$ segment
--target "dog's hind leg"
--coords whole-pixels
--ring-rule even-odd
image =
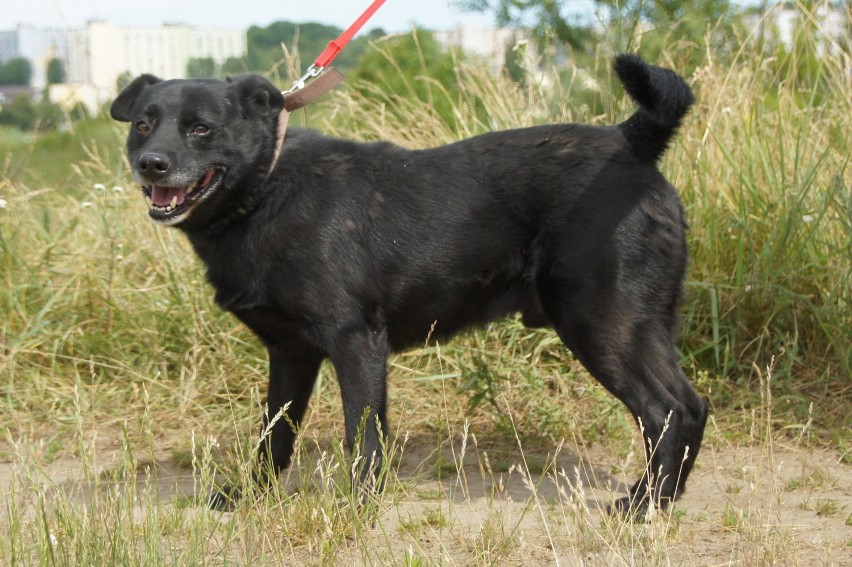
[[[611,386],[601,380],[609,389],[632,390],[636,392],[628,396],[635,408],[628,406],[636,419],[641,421],[646,452],[649,466],[641,479],[631,488],[629,497],[617,502],[616,507],[623,510],[629,508],[631,503],[651,498],[662,506],[678,497],[683,491],[699,450],[707,417],[707,404],[698,395],[679,366],[673,335],[666,327],[656,320],[637,324],[633,330],[631,343],[623,357],[624,375],[628,376],[628,383],[610,380]],[[659,425],[662,413],[665,413],[662,430]]]
[[[542,294],[548,315],[561,338],[596,379],[625,404],[641,428],[648,465],[643,475],[630,490],[630,496],[620,499],[615,506],[618,510],[642,513],[651,501],[663,507],[682,491],[700,445],[707,414],[706,405],[689,383],[678,364],[670,322],[672,313],[653,313],[654,309],[663,311],[674,308],[634,304],[635,296],[626,297],[619,293],[619,286],[591,286],[577,290],[577,281],[561,283],[550,277]],[[563,285],[567,286],[561,295],[558,290]]]

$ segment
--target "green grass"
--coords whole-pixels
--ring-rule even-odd
[[[95,170],[101,182],[108,182],[110,187],[117,185],[125,171],[123,135],[118,125],[105,116],[74,122],[68,131],[56,131],[34,134],[23,134],[10,127],[0,128],[0,163],[3,167],[0,174],[10,180],[33,187],[52,187],[65,190],[70,189],[74,190],[81,181],[91,179]]]
[[[798,511],[844,523],[849,509],[837,487],[848,485],[852,345],[850,312],[852,219],[852,91],[847,72],[850,53],[818,55],[817,38],[804,39],[787,59],[760,53],[746,40],[732,61],[709,60],[688,78],[699,100],[661,166],[683,196],[690,224],[691,263],[683,309],[682,362],[701,393],[710,399],[714,416],[694,476],[708,474],[733,448],[753,447],[759,457],[706,495],[719,508],[677,508],[638,526],[601,515],[592,501],[609,501],[617,484],[634,477],[642,459],[631,420],[617,401],[589,377],[549,330],[527,330],[515,319],[395,356],[390,363],[393,458],[388,459],[388,490],[368,506],[353,506],[347,495],[349,458],[342,449],[339,395],[331,367],[324,365],[293,469],[270,496],[241,502],[232,514],[213,513],[198,505],[222,475],[244,479],[249,470],[268,367],[264,350],[243,326],[215,306],[202,269],[180,233],[150,224],[123,157],[123,129],[100,117],[76,125],[73,132],[31,136],[0,131],[0,317],[0,448],[2,499],[0,518],[0,565],[294,564],[485,565],[560,558],[563,565],[590,556],[606,564],[671,564],[702,550],[696,542],[708,534],[727,543],[706,563],[831,562],[833,546],[821,555],[786,523],[779,502],[802,497]],[[633,111],[608,74],[591,78],[584,69],[560,69],[569,82],[531,82],[524,88],[464,63],[456,70],[463,88],[451,95],[432,85],[456,110],[449,125],[427,107],[388,93],[339,93],[298,119],[346,137],[393,140],[413,148],[443,143],[482,131],[556,121],[613,123]],[[801,465],[791,478],[773,453],[790,446],[830,450],[832,464]],[[594,95],[607,115],[594,115],[586,103]],[[602,47],[596,67],[608,70],[609,53]]]

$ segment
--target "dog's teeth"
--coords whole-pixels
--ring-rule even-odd
[[[197,182],[196,182],[186,188],[185,193],[185,195],[189,195],[190,194],[195,190],[197,186]]]
[[[170,208],[174,210],[177,206],[177,202],[178,198],[177,195],[175,195],[172,200],[170,204]]]

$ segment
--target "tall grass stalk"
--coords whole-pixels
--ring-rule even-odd
[[[808,442],[848,438],[852,348],[850,311],[852,218],[852,84],[849,45],[832,44],[814,27],[801,29],[792,50],[766,49],[746,34],[731,59],[717,60],[712,53],[688,78],[699,100],[661,166],[689,209],[691,264],[683,311],[682,360],[698,387],[714,404],[714,419],[690,482],[707,490],[640,525],[600,514],[643,468],[641,443],[621,405],[592,381],[550,331],[525,329],[517,319],[497,324],[445,344],[429,343],[391,360],[391,458],[386,460],[387,490],[365,506],[354,505],[348,487],[350,461],[341,442],[342,420],[333,370],[324,365],[292,467],[268,495],[242,500],[231,513],[213,513],[200,505],[223,478],[245,480],[249,474],[268,367],[264,351],[246,329],[215,306],[202,269],[179,232],[151,225],[121,155],[122,131],[99,129],[97,144],[85,136],[75,163],[65,163],[65,183],[42,183],[9,157],[0,165],[0,391],[0,565],[298,564],[481,565],[534,561],[546,564],[668,565],[695,556],[698,563],[832,562],[845,551],[833,542],[820,547],[800,525],[811,525],[810,494],[818,495],[824,513],[844,509],[829,479],[845,474],[836,459],[800,473],[801,482],[793,485],[776,453]],[[487,130],[561,121],[613,124],[634,111],[609,72],[612,50],[602,44],[595,65],[530,73],[524,86],[492,75],[471,61],[458,61],[459,90],[451,92],[423,74],[434,95],[452,101],[451,123],[399,93],[371,90],[343,91],[312,112],[328,116],[324,130],[358,139],[389,139],[411,147],[433,146]],[[45,156],[36,142],[26,155],[32,173],[56,169],[59,153]],[[802,508],[780,510],[787,500],[803,496]],[[731,461],[740,450],[751,456],[746,465]]]

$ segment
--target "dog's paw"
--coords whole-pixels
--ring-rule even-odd
[[[238,501],[243,497],[242,490],[236,487],[230,485],[226,485],[215,491],[209,497],[207,505],[209,509],[224,512],[230,512],[234,510]]]
[[[621,516],[628,520],[635,522],[644,522],[650,518],[649,514],[651,511],[651,499],[648,497],[641,498],[637,496],[626,496],[616,500],[613,504],[607,507],[607,513],[612,516]],[[654,507],[656,511],[664,511],[668,506],[670,499],[664,498],[655,502]]]
[[[643,521],[647,513],[649,504],[647,500],[638,500],[634,497],[626,496],[616,500],[612,505],[607,506],[607,514],[611,516],[621,516],[628,520],[639,522]]]

